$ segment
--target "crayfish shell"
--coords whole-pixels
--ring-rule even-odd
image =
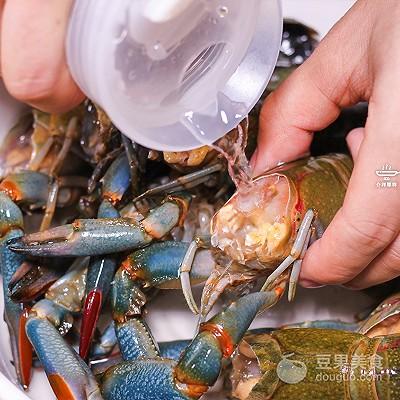
[[[285,176],[278,174],[262,176],[252,182],[250,187],[244,191],[238,191],[215,215],[211,223],[212,244],[219,248],[235,261],[254,268],[275,267],[277,260],[285,257],[292,234],[290,211],[292,201],[289,181]]]

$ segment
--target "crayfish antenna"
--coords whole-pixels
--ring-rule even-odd
[[[193,188],[208,181],[210,179],[210,175],[221,171],[224,167],[222,164],[216,164],[202,170],[191,173],[181,177],[168,183],[156,187],[148,190],[132,200],[134,204],[145,199],[151,197],[159,195],[164,195],[174,193]]]

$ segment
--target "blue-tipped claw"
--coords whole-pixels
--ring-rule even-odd
[[[180,223],[182,217],[187,210],[189,197],[170,197],[160,206],[154,209],[144,220],[137,222],[127,218],[97,219],[83,219],[77,220],[70,224],[13,239],[8,242],[9,248],[15,252],[32,256],[51,257],[66,257],[93,256],[111,254],[132,250],[146,246],[154,239],[161,239],[173,228]]]
[[[231,355],[253,320],[262,307],[276,299],[272,293],[255,293],[243,297],[202,326],[199,333],[182,354],[178,363],[172,360],[156,357],[150,353],[144,354],[142,358],[132,357],[133,361],[122,363],[110,368],[102,377],[102,392],[105,400],[122,400],[133,398],[159,400],[171,399],[178,400],[192,400],[200,398],[217,379],[221,371],[222,359]],[[131,325],[132,330],[139,334],[140,330]],[[130,346],[134,346],[133,341]]]
[[[265,304],[271,301],[273,294],[269,293],[254,293],[243,297],[233,303],[223,311],[204,324],[200,326],[199,333],[183,354],[176,368],[175,372],[177,381],[182,384],[186,385],[188,392],[197,392],[203,388],[212,386],[216,381],[220,373],[222,366],[222,359],[230,357],[239,342],[242,338],[256,316]]]

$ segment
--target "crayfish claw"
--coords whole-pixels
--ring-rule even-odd
[[[44,231],[25,235],[19,238],[10,239],[7,243],[9,249],[17,253],[35,256],[55,256],[61,252],[65,252],[66,247],[73,237],[74,233],[73,225],[69,224]],[[61,254],[67,256],[69,254]]]
[[[35,263],[28,261],[24,261],[16,271],[8,285],[10,298],[15,302],[21,302],[26,303],[34,300],[46,292],[49,287],[65,274],[65,267],[63,263],[59,264],[54,268],[54,264],[44,265],[41,263]]]
[[[81,331],[79,347],[79,355],[85,360],[88,358],[90,347],[101,309],[103,300],[102,297],[102,290],[95,289],[90,291],[86,297],[83,313],[81,328]]]

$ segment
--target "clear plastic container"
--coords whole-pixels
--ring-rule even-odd
[[[153,149],[168,151],[184,151],[214,142],[235,127],[249,112],[261,96],[273,72],[281,44],[282,22],[280,0],[113,0],[75,0],[67,41],[67,57],[73,76],[87,96],[104,108],[118,128],[136,142]]]

